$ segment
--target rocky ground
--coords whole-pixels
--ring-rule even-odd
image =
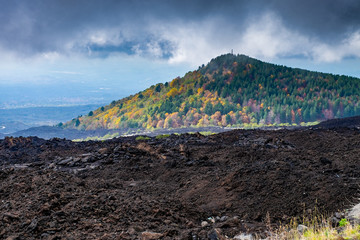
[[[5,239],[211,239],[240,238],[241,233],[256,232],[265,237],[269,227],[315,211],[331,216],[335,214],[334,224],[342,217],[339,212],[359,202],[360,174],[360,132],[355,125],[350,128],[338,127],[329,123],[323,126],[305,129],[268,131],[258,130],[236,130],[209,136],[198,134],[173,135],[159,139],[154,137],[144,140],[137,140],[133,137],[115,139],[102,142],[83,142],[77,143],[60,139],[45,140],[35,137],[21,138],[6,138],[0,142],[0,238]]]

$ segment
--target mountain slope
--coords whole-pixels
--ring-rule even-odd
[[[175,128],[185,126],[259,126],[277,124],[297,124],[335,118],[352,116],[360,114],[360,79],[356,78],[297,69],[267,63],[242,55],[226,54],[213,59],[205,66],[200,67],[195,71],[189,72],[182,78],[178,77],[168,83],[155,85],[143,91],[90,112],[87,116],[81,116],[61,125],[66,128],[74,128],[86,130],[101,128],[111,129],[118,128]]]

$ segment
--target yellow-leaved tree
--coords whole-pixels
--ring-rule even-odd
[[[167,94],[167,97],[173,97],[179,94],[178,90],[176,88],[172,88]]]

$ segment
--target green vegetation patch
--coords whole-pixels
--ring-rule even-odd
[[[209,131],[201,131],[200,134],[206,136],[212,135],[216,134],[216,133]]]
[[[145,136],[138,136],[137,138],[136,136],[136,141],[149,140],[152,138]]]
[[[160,134],[162,135],[158,135],[157,134],[156,139],[162,139],[170,137],[170,134]]]
[[[90,137],[78,139],[71,140],[74,142],[91,141],[103,141],[107,140],[112,139],[119,136],[119,133],[117,133],[109,134],[111,133],[107,134],[101,137],[97,136],[93,137]]]
[[[271,234],[276,238],[273,239],[283,240],[287,239],[302,240],[323,240],[356,239],[360,239],[360,224],[352,224],[346,219],[342,219],[339,223],[338,227],[333,227],[331,221],[322,216],[318,217],[314,217],[310,218],[305,217],[302,222],[302,224],[298,224],[297,221],[293,221],[288,225],[283,226],[275,230],[270,229]]]

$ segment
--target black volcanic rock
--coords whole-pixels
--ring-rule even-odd
[[[355,128],[360,129],[360,116],[353,116],[355,117],[341,118],[337,119],[333,119],[322,122],[317,125],[316,126],[316,127],[325,128]]]
[[[360,183],[360,160],[358,156],[360,131],[348,128],[327,129],[317,128],[303,128],[294,130],[283,129],[275,131],[253,130],[235,130],[207,136],[196,134],[169,135],[161,138],[151,137],[140,140],[135,137],[120,138],[104,141],[75,142],[59,139],[46,140],[34,137],[8,137],[0,141],[0,239],[10,239],[16,233],[24,239],[41,239],[45,237],[52,239],[140,239],[145,233],[165,239],[186,239],[195,236],[199,239],[233,237],[245,231],[266,233],[266,227],[269,220],[274,224],[287,223],[294,217],[302,218],[304,211],[310,212],[315,209],[320,214],[331,214],[347,208],[353,203],[357,203]]]

